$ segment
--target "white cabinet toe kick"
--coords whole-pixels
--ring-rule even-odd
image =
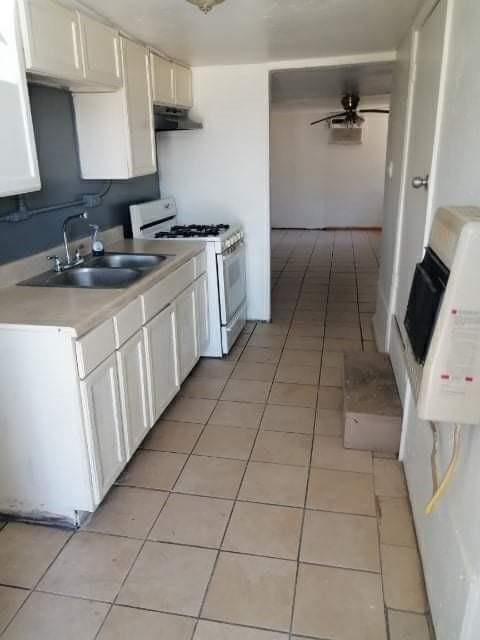
[[[181,383],[195,365],[209,335],[206,274],[197,266],[206,264],[195,257],[129,303],[114,316],[78,339],[70,328],[24,325],[0,325],[1,432],[0,463],[0,513],[26,520],[52,522],[75,527],[99,505],[147,434],[177,393]]]

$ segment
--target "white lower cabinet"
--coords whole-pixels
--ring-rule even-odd
[[[127,458],[131,457],[147,433],[152,423],[151,411],[148,394],[147,379],[147,370],[145,346],[142,331],[139,331],[124,344],[116,353],[121,394],[121,405]]]
[[[195,294],[195,301],[196,321],[198,345],[199,354],[202,354],[207,346],[209,341],[209,326],[208,303],[208,283],[207,276],[205,273],[197,279],[194,284]]]
[[[0,325],[0,378],[4,387],[0,415],[0,512],[35,519],[41,518],[79,524],[82,514],[96,509],[153,425],[160,417],[179,390],[181,381],[189,374],[199,358],[199,347],[208,337],[207,285],[204,258],[200,255],[181,265],[87,333],[80,336],[70,327]]]
[[[126,462],[118,375],[116,357],[112,354],[80,383],[85,429],[92,474],[94,496],[97,503],[101,500],[120,473]]]
[[[195,285],[190,285],[176,300],[177,319],[176,317],[178,346],[178,355],[180,382],[183,382],[198,360],[199,354],[197,334],[197,330],[195,296]]]
[[[148,367],[148,374],[151,404],[152,423],[156,422],[164,410],[179,390],[180,384],[178,370],[177,341],[175,305],[170,305],[152,319],[144,328],[145,341]]]

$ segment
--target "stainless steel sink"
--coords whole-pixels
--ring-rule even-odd
[[[59,287],[90,288],[100,288],[110,289],[125,288],[145,275],[142,271],[129,268],[80,267],[76,267],[62,272],[47,272],[25,281],[18,283],[22,286]]]
[[[99,267],[114,268],[127,268],[141,270],[143,271],[152,269],[160,265],[168,256],[163,255],[149,254],[110,253],[105,253],[105,255],[97,257],[92,257],[85,261],[85,266],[99,268]]]

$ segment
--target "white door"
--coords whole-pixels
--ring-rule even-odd
[[[130,159],[130,178],[156,172],[156,158],[153,119],[153,111],[150,84],[149,62],[147,48],[125,38],[121,38],[123,55],[123,69],[125,84],[128,124],[130,147],[129,151]]]
[[[39,190],[41,187],[34,135],[26,80],[21,38],[18,26],[15,0],[2,0],[0,7],[0,101],[2,112],[0,123],[0,197]]]
[[[192,73],[190,68],[175,64],[173,66],[174,87],[175,93],[175,101],[177,106],[186,108],[190,108],[193,106],[192,83]]]
[[[196,280],[194,284],[195,294],[195,305],[198,345],[199,355],[202,355],[207,347],[209,342],[209,325],[208,302],[208,285],[207,274],[204,274]]]
[[[120,393],[127,459],[131,457],[147,433],[152,424],[148,391],[146,357],[143,332],[139,331],[126,342],[117,352],[117,359],[120,387]]]
[[[152,422],[156,422],[164,410],[179,390],[179,381],[176,330],[176,314],[174,305],[170,305],[153,318],[144,328],[145,345],[147,356],[147,369],[151,403]]]
[[[120,61],[119,42],[118,32],[111,28],[79,12],[79,19],[85,79],[96,84],[105,85],[106,88],[113,88],[122,86],[122,77]]]
[[[151,64],[152,86],[153,100],[155,104],[166,105],[175,105],[173,78],[173,68],[171,62],[151,52],[150,57]]]
[[[84,380],[80,382],[80,386],[84,416],[85,427],[92,471],[94,494],[98,504],[120,473],[126,462],[119,389],[119,384],[115,354],[113,354],[100,365]]]
[[[20,4],[23,35],[27,70],[34,73],[74,82],[82,79],[83,75],[77,14],[75,10],[67,8],[51,0],[21,0]]]
[[[193,368],[198,360],[199,354],[197,332],[197,320],[195,304],[195,289],[193,284],[188,289],[181,294],[176,300],[176,317],[180,379],[181,383],[187,376]]]
[[[401,232],[396,311],[398,322],[402,329],[415,266],[421,260],[428,232],[426,228],[428,199],[428,187],[413,188],[412,181],[416,178],[427,179],[432,173],[433,148],[439,91],[445,20],[446,1],[442,0],[428,17],[418,33],[418,44],[414,85],[411,127],[407,168],[407,179],[403,219]]]

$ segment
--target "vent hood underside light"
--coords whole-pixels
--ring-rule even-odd
[[[202,129],[203,127],[202,123],[192,120],[189,116],[188,110],[184,109],[179,109],[171,107],[156,107],[154,110],[154,119],[155,131],[172,131],[193,130]]]

